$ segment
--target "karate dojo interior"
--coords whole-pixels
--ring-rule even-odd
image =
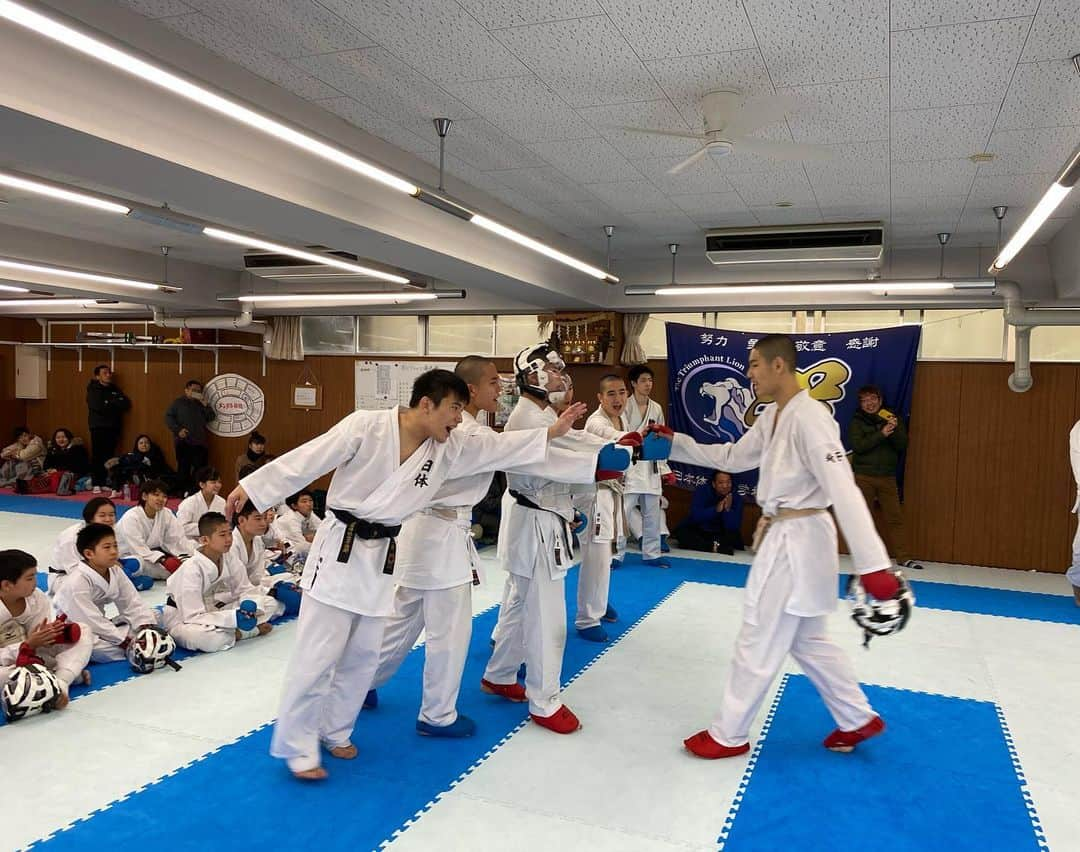
[[[720,346],[725,333],[789,333],[807,346],[844,332],[857,349],[877,347],[877,329],[918,328],[902,475],[907,547],[922,569],[903,569],[917,599],[907,627],[866,646],[841,594],[828,626],[889,728],[848,755],[820,747],[833,722],[805,675],[790,657],[754,722],[749,756],[710,761],[688,755],[681,742],[714,715],[731,661],[751,555],[671,550],[668,569],[646,565],[634,548],[611,576],[609,642],[585,642],[574,630],[576,567],[567,578],[568,631],[560,682],[583,728],[561,737],[530,722],[527,708],[479,691],[505,578],[493,545],[479,549],[484,581],[472,591],[473,631],[458,706],[478,727],[463,740],[416,736],[424,638],[355,726],[356,760],[335,762],[325,783],[300,784],[267,751],[297,624],[284,618],[270,635],[140,676],[125,663],[91,664],[92,685],[73,687],[68,708],[0,725],[0,849],[142,849],[659,850],[1080,849],[1080,727],[1080,606],[1067,579],[1077,522],[1068,435],[1080,416],[1080,172],[1080,0],[0,0],[0,434],[24,425],[46,440],[62,426],[87,439],[86,389],[96,365],[107,364],[130,400],[118,452],[145,432],[175,461],[163,413],[188,380],[232,376],[233,431],[209,436],[209,462],[222,472],[223,496],[235,486],[234,461],[256,427],[277,456],[324,432],[381,389],[381,373],[406,383],[411,364],[450,365],[469,353],[489,356],[510,377],[515,353],[557,331],[577,399],[595,410],[601,378],[645,357],[669,425],[676,381],[666,323],[698,327],[697,343]],[[0,546],[33,553],[43,582],[57,535],[76,520],[90,494],[25,496],[0,488]],[[694,486],[664,486],[669,528],[686,519]],[[748,500],[741,526],[747,542],[760,512]],[[140,594],[152,607],[165,604],[164,582]]]

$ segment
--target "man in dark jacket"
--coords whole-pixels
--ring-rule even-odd
[[[114,456],[121,434],[123,413],[131,408],[131,401],[113,382],[113,372],[109,366],[104,364],[94,367],[94,377],[87,385],[88,426],[91,440],[91,473],[94,493],[98,493],[106,482],[105,462]]]
[[[173,433],[179,483],[186,493],[195,488],[194,472],[208,464],[208,432],[205,425],[215,417],[213,410],[203,402],[202,383],[196,380],[189,380],[185,386],[184,395],[174,400],[165,413],[165,421],[168,428]]]
[[[742,550],[744,545],[741,536],[743,505],[741,497],[734,491],[731,474],[717,470],[710,481],[697,487],[693,495],[689,516],[676,530],[673,535],[680,548],[731,555],[736,549]]]
[[[890,529],[890,539],[894,558],[899,565],[920,570],[923,566],[911,559],[908,551],[903,511],[900,503],[896,477],[900,455],[907,447],[908,438],[905,426],[896,414],[883,408],[881,389],[868,384],[858,390],[859,406],[848,429],[848,438],[852,453],[851,460],[857,484],[871,509],[876,499]]]

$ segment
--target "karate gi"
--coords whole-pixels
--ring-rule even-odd
[[[1077,497],[1072,509],[1073,512],[1078,514],[1078,525],[1072,547],[1072,563],[1067,572],[1067,576],[1073,587],[1080,587],[1080,420],[1071,429],[1069,439],[1071,464],[1074,478],[1077,485]]]
[[[52,556],[47,575],[47,590],[49,597],[54,598],[65,581],[83,561],[76,549],[76,541],[78,533],[87,525],[80,521],[62,530],[55,543]]]
[[[267,623],[279,604],[275,599],[265,595],[249,581],[243,565],[230,550],[223,554],[220,568],[199,551],[183,563],[166,581],[168,599],[162,611],[163,625],[179,646],[190,650],[213,652],[230,649],[236,642],[236,610],[243,600],[254,600],[259,612],[257,624]],[[245,637],[256,635],[253,630],[245,632]]]
[[[68,620],[78,622],[92,633],[93,645],[91,661],[101,663],[126,659],[126,650],[120,646],[135,634],[139,627],[158,624],[157,615],[142,599],[120,565],[112,566],[107,580],[85,562],[81,562],[68,575],[55,597],[56,608],[67,615]],[[109,603],[117,608],[117,616],[111,619],[105,615],[105,607]]]
[[[319,742],[331,747],[346,746],[378,665],[385,623],[394,606],[394,565],[386,565],[391,539],[354,539],[345,562],[338,561],[347,525],[330,512],[330,507],[368,522],[394,526],[432,502],[445,480],[517,464],[540,463],[547,457],[547,434],[540,430],[520,434],[470,433],[454,429],[444,443],[429,439],[401,464],[398,409],[353,412],[324,434],[264,465],[240,482],[256,507],[263,511],[336,467],[327,496],[328,512],[311,545],[300,584],[303,592],[295,645],[287,673],[270,753],[286,760],[293,773],[320,766]]]
[[[170,509],[162,508],[152,519],[148,516],[142,506],[135,506],[128,510],[116,523],[115,530],[121,557],[135,557],[141,562],[138,574],[157,579],[167,579],[170,575],[158,560],[167,555],[182,557],[190,556],[196,549],[196,543],[186,536],[180,523]]]
[[[182,527],[184,535],[195,543],[200,537],[198,526],[199,519],[208,512],[216,512],[224,515],[226,510],[225,500],[219,495],[214,496],[209,506],[200,492],[197,491],[184,499],[179,505],[176,512],[176,517]]]
[[[574,559],[570,526],[573,522],[572,486],[543,476],[507,475],[508,489],[502,500],[502,516],[497,553],[502,566],[509,574],[494,635],[495,647],[483,678],[495,684],[515,684],[524,646],[526,669],[525,687],[531,714],[546,717],[560,710],[560,677],[566,634],[565,576]],[[558,417],[551,407],[542,408],[527,397],[520,398],[506,424],[504,434],[523,429],[548,428]],[[574,430],[551,443],[558,448],[592,454],[610,442],[580,430]],[[533,509],[517,503],[510,491],[522,494],[542,509]]]
[[[662,476],[670,472],[670,468],[665,461],[639,461],[632,465],[625,475],[624,488],[624,502],[627,515],[636,510],[640,510],[641,520],[640,542],[642,559],[658,559],[661,555],[660,543],[662,511],[660,505],[662,490]],[[645,433],[651,423],[664,424],[663,412],[658,403],[650,399],[643,410],[636,401],[634,395],[629,394],[622,418],[630,429]]]
[[[14,617],[4,604],[0,601],[0,689],[7,681],[15,667],[21,645],[32,631],[43,622],[55,620],[55,614],[49,598],[40,589],[36,589],[26,600],[26,605],[22,614]],[[38,647],[34,652],[57,678],[66,694],[71,683],[80,677],[90,659],[94,641],[92,632],[88,626],[80,623],[81,633],[79,641],[72,644],[55,644]]]
[[[826,616],[836,608],[838,563],[837,530],[830,515],[826,512],[775,520],[755,553],[746,585],[743,620],[719,713],[708,731],[720,745],[739,746],[749,741],[750,726],[787,654],[791,654],[814,684],[841,731],[860,729],[875,716],[861,688],[849,659],[826,637]],[[676,433],[670,459],[734,473],[759,468],[757,499],[765,516],[775,516],[778,510],[832,507],[849,545],[857,574],[889,569],[892,564],[856,483],[831,412],[800,390],[777,416],[776,405],[769,406],[738,442],[718,445],[699,445],[687,436]]]
[[[249,550],[239,529],[234,529],[230,553],[243,567],[249,583],[256,588],[264,595],[269,595],[271,587],[284,580],[293,581],[294,577],[288,571],[273,575],[268,572],[271,558],[260,536],[254,536]],[[273,598],[273,606],[268,609],[269,620],[279,617],[285,613],[285,605]]]
[[[306,518],[298,511],[285,507],[271,526],[270,531],[274,539],[286,542],[289,546],[289,554],[305,557],[310,550],[311,543],[305,536],[309,534],[314,535],[323,521],[312,511]]]
[[[374,687],[379,688],[391,678],[416,642],[422,629],[425,633],[425,655],[423,697],[419,720],[438,727],[450,726],[457,718],[456,704],[472,631],[471,588],[479,580],[480,564],[471,534],[472,508],[487,495],[494,473],[485,472],[445,481],[430,506],[405,521],[400,534],[395,575],[397,582],[393,614],[387,619]],[[596,465],[580,454],[551,447],[541,465],[502,466],[515,472],[542,473],[569,482],[593,482]],[[465,411],[456,431],[466,435],[495,432]]]

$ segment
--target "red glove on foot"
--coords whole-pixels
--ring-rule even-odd
[[[675,432],[667,426],[662,424],[652,424],[649,428],[649,432],[661,435],[663,437],[669,439],[673,439]]]
[[[15,666],[26,666],[32,664],[39,664],[44,665],[44,661],[36,655],[35,651],[28,643],[24,643],[20,645]]]
[[[663,474],[661,478],[664,485],[673,486],[677,485],[677,479],[675,473],[671,472]]]
[[[887,570],[881,570],[861,575],[859,579],[867,593],[880,600],[887,600],[895,596],[900,587],[899,582],[894,574]]]
[[[628,446],[638,448],[642,445],[643,437],[641,433],[634,431],[623,435],[616,443],[623,446]]]
[[[81,626],[77,623],[68,623],[66,614],[60,614],[56,621],[64,624],[64,629],[56,640],[57,644],[75,644],[81,639]]]
[[[181,566],[181,561],[178,557],[172,556],[166,556],[161,562],[162,565],[169,574],[173,573]]]

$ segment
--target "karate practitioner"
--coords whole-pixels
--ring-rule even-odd
[[[444,482],[431,505],[404,522],[400,536],[395,575],[397,582],[394,612],[387,620],[374,688],[380,687],[391,678],[414,645],[421,631],[425,630],[423,703],[416,727],[421,736],[467,737],[475,731],[475,722],[455,710],[472,630],[472,586],[481,582],[479,561],[470,531],[473,506],[487,494],[494,473],[485,472]],[[477,419],[481,412],[494,416],[500,391],[498,370],[490,359],[470,355],[457,364],[454,372],[468,384],[470,398],[457,431],[463,435],[493,432]],[[544,463],[502,468],[517,473],[541,473],[566,482],[593,483],[598,458],[551,447]],[[600,453],[605,459],[613,453],[623,457],[622,464],[629,465],[629,453],[609,445],[609,451]]]
[[[311,544],[322,520],[314,511],[314,502],[311,492],[305,488],[286,499],[285,504],[271,525],[271,530],[277,539],[287,543],[289,556],[304,559],[310,550]]]
[[[166,579],[195,551],[196,543],[185,536],[182,526],[172,511],[166,508],[168,486],[162,480],[150,480],[143,484],[139,506],[131,507],[115,525],[121,558],[136,558],[140,561],[139,575],[156,579]]]
[[[47,587],[48,595],[53,599],[68,576],[75,572],[83,560],[76,546],[76,540],[79,532],[90,523],[105,524],[111,528],[115,527],[116,519],[115,504],[108,498],[99,496],[91,498],[84,506],[82,512],[83,520],[64,529],[57,538],[48,571]],[[153,587],[153,578],[137,575],[141,564],[138,559],[130,557],[118,560],[124,572],[131,579],[137,590],[143,591]]]
[[[624,491],[626,512],[640,511],[641,521],[640,544],[643,564],[669,569],[670,563],[662,557],[662,541],[666,545],[666,533],[662,530],[660,501],[664,484],[675,485],[675,477],[665,461],[642,461],[634,464],[625,476]],[[629,371],[628,376],[632,391],[627,401],[623,417],[629,428],[645,434],[651,425],[663,425],[665,421],[661,407],[650,398],[653,388],[653,373],[647,365],[634,365]]]
[[[263,539],[267,529],[266,513],[259,512],[249,500],[234,516],[234,525],[230,553],[243,567],[249,583],[265,595],[270,595],[275,585],[287,579],[291,581],[292,577],[285,566],[272,561],[270,553],[266,549]],[[270,619],[276,618],[284,614],[286,606],[278,600],[267,612]]]
[[[349,739],[378,664],[386,617],[393,612],[396,539],[403,519],[428,506],[447,479],[520,464],[543,462],[549,438],[564,434],[582,411],[578,408],[547,428],[503,435],[457,432],[469,394],[468,385],[450,371],[432,369],[415,381],[409,406],[377,411],[357,410],[322,435],[259,468],[241,481],[227,501],[232,508],[250,498],[257,507],[268,508],[334,469],[327,498],[328,512],[312,543],[300,585],[304,592],[293,653],[289,664],[270,753],[285,760],[295,777],[308,781],[327,777],[321,765],[320,747],[339,759],[354,759],[358,751]]]
[[[202,467],[195,472],[195,479],[198,490],[187,497],[179,504],[176,513],[177,520],[181,523],[186,537],[193,541],[199,539],[198,522],[202,515],[211,511],[223,514],[226,508],[224,499],[219,495],[222,485],[220,475],[214,467]]]
[[[1071,430],[1069,438],[1070,458],[1074,479],[1077,485],[1077,496],[1072,511],[1078,514],[1078,525],[1072,547],[1072,563],[1067,572],[1067,576],[1073,588],[1075,604],[1080,607],[1080,421],[1078,421]]]
[[[793,341],[785,335],[766,335],[751,350],[747,372],[756,389],[757,398],[775,400],[736,443],[701,446],[688,436],[675,434],[671,460],[734,472],[760,468],[757,498],[764,514],[755,535],[756,550],[746,585],[743,619],[720,710],[710,727],[683,741],[687,750],[708,760],[747,753],[751,725],[788,652],[795,658],[823,698],[838,727],[823,742],[832,751],[850,752],[862,741],[883,732],[885,724],[869,705],[847,656],[826,637],[826,616],[836,607],[838,562],[836,528],[828,511],[831,505],[851,550],[851,559],[867,593],[881,599],[892,598],[900,588],[897,578],[888,570],[892,564],[856,484],[841,441],[838,427],[829,410],[800,388],[795,375],[796,353]]]

